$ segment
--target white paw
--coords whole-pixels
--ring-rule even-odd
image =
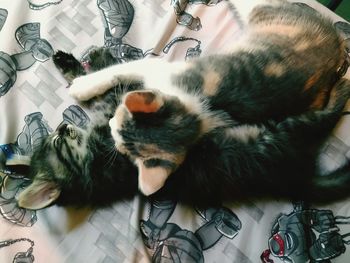
[[[84,101],[89,99],[94,96],[93,95],[91,91],[92,90],[95,88],[91,86],[91,78],[88,76],[82,76],[84,77],[79,77],[73,80],[73,81],[69,89],[69,95],[76,99],[80,101]]]
[[[92,73],[94,74],[91,74],[74,79],[69,89],[69,95],[76,99],[80,101],[85,101],[102,94],[106,91],[107,87],[107,85],[106,81],[101,78],[96,74]]]

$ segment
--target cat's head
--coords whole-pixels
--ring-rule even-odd
[[[109,122],[113,138],[114,138],[117,150],[128,155],[138,168],[138,176],[139,188],[143,194],[148,195],[152,194],[161,188],[170,174],[174,172],[181,164],[185,159],[187,151],[197,140],[203,132],[205,123],[200,113],[196,112],[189,106],[184,103],[177,97],[164,94],[158,91],[150,90],[140,90],[127,93],[123,98],[121,103],[116,110],[114,117]]]
[[[18,195],[18,206],[30,209],[40,209],[48,206],[55,202],[59,197],[63,187],[72,187],[72,177],[82,177],[89,172],[87,165],[89,158],[89,152],[87,148],[87,131],[72,125],[61,124],[57,130],[44,139],[39,146],[35,148],[32,156],[30,166],[29,177],[33,182],[22,192]]]

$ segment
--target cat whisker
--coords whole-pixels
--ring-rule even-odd
[[[115,107],[119,106],[118,105],[118,92],[120,84],[118,84],[118,91],[116,87],[116,89],[114,89],[114,98],[113,102]]]
[[[104,166],[107,167],[111,167],[116,159],[118,154],[118,152],[114,146],[114,145],[109,149],[107,149],[106,154],[106,158],[108,158],[107,161]]]

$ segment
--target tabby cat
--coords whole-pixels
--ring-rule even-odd
[[[38,209],[49,205],[54,202],[60,205],[71,205],[84,206],[88,205],[96,207],[106,206],[116,200],[128,199],[134,196],[138,191],[137,170],[125,155],[117,152],[114,147],[114,142],[107,122],[113,114],[118,103],[118,90],[112,90],[84,105],[91,110],[91,120],[86,127],[82,128],[68,124],[60,125],[57,130],[44,139],[38,147],[33,150],[28,177],[33,180],[30,186],[21,193],[18,198],[19,206],[31,209]],[[86,69],[73,56],[58,51],[53,57],[54,62],[68,81],[75,77],[85,73]],[[109,52],[101,49],[90,51],[85,62],[90,61],[88,69],[92,71],[106,67],[115,61]],[[139,89],[138,84],[129,85],[128,90]]]
[[[349,96],[349,82],[338,79],[338,68],[343,62],[342,41],[334,31],[329,22],[313,11],[285,3],[280,5],[256,8],[252,13],[251,26],[247,39],[256,41],[225,55],[217,55],[185,63],[168,63],[153,59],[112,66],[100,71],[73,80],[70,92],[76,99],[87,100],[98,95],[87,103],[92,104],[116,92],[115,102],[106,104],[118,105],[114,116],[109,122],[120,159],[113,162],[115,173],[109,181],[108,189],[112,192],[114,186],[116,196],[107,197],[103,191],[104,177],[97,176],[89,170],[93,167],[96,174],[101,170],[101,165],[91,165],[96,157],[105,154],[86,142],[84,153],[90,157],[74,174],[70,167],[75,158],[77,148],[70,148],[71,154],[65,153],[62,145],[77,145],[75,135],[70,136],[70,142],[54,146],[58,137],[62,142],[74,127],[64,127],[65,132],[57,131],[46,139],[34,155],[31,166],[33,182],[19,197],[19,206],[34,208],[40,208],[60,199],[73,203],[79,201],[79,196],[90,204],[86,197],[103,197],[107,203],[122,197],[125,185],[131,187],[128,195],[136,194],[136,184],[147,195],[156,192],[166,183],[165,187],[155,194],[161,197],[174,198],[200,206],[216,205],[226,200],[264,195],[325,201],[349,195],[350,177],[348,164],[327,176],[320,177],[314,165],[319,146],[341,117],[343,107]],[[87,73],[77,61],[65,65],[55,62],[67,78],[73,79],[77,75]],[[112,137],[108,133],[99,133],[99,138],[107,149]],[[129,159],[138,166],[138,184],[135,170],[129,173],[119,167],[133,167]],[[82,141],[89,142],[94,133],[84,133]],[[275,31],[282,28],[292,30],[292,34]],[[114,59],[106,51],[101,53],[109,61]],[[155,69],[164,73],[161,77],[150,73]],[[309,39],[321,39],[320,44]],[[61,170],[48,169],[55,165]],[[281,186],[281,178],[287,188]],[[320,54],[314,51],[316,45]],[[36,200],[37,206],[31,205]],[[325,57],[329,63],[324,64]],[[330,99],[329,95],[335,85]],[[309,33],[308,26],[312,26]]]
[[[138,167],[140,190],[147,195],[152,194],[162,187],[170,174],[174,172],[186,158],[187,153],[204,136],[233,125],[261,123],[270,119],[280,121],[291,115],[295,115],[311,110],[322,109],[327,103],[331,89],[339,79],[339,70],[345,62],[343,39],[338,35],[331,22],[311,8],[282,1],[260,1],[265,3],[261,3],[251,11],[246,35],[234,46],[224,54],[218,54],[185,62],[168,62],[156,59],[146,59],[112,66],[102,70],[73,80],[69,93],[76,99],[83,101],[104,93],[112,87],[129,83],[142,83],[142,90],[127,93],[123,96],[122,103],[117,109],[114,117],[110,122],[117,149],[128,156]],[[231,139],[244,142],[251,137],[258,137],[260,130],[258,126],[241,126],[229,132]]]

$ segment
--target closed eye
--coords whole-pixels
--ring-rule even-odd
[[[62,139],[59,135],[55,135],[53,138],[52,142],[53,146],[53,147],[57,149],[59,145],[59,143],[60,143]]]

